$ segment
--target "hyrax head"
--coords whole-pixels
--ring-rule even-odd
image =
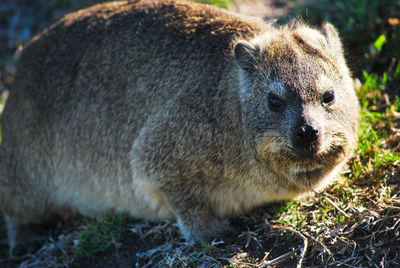
[[[319,32],[300,23],[271,31],[248,42],[239,40],[234,47],[234,54],[239,68],[240,94],[244,135],[258,162],[265,167],[278,173],[305,174],[309,177],[314,173],[317,177],[330,170],[350,156],[356,144],[359,106],[353,88],[352,80],[344,59],[340,40],[334,27],[329,24],[324,24]]]

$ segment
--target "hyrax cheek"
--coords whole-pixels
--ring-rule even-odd
[[[271,153],[277,153],[281,151],[284,145],[283,146],[284,142],[283,139],[285,138],[281,135],[277,134],[276,135],[269,137],[262,137],[258,138],[256,143],[257,149],[257,150],[260,154]]]

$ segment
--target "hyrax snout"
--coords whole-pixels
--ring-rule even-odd
[[[210,238],[223,228],[223,218],[242,213],[267,202],[292,198],[327,185],[336,176],[355,148],[357,135],[358,105],[337,32],[331,24],[324,24],[321,29],[313,29],[299,22],[280,27],[271,26],[259,19],[241,16],[209,6],[181,1],[140,0],[102,4],[66,16],[30,41],[25,47],[20,59],[18,70],[2,119],[2,141],[0,159],[0,208],[9,220],[10,247],[18,243],[18,230],[27,225],[44,221],[52,215],[69,211],[91,216],[110,211],[119,211],[150,220],[176,219],[184,236],[190,239]]]

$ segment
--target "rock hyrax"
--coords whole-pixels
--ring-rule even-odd
[[[272,26],[259,19],[237,15],[214,7],[177,0],[138,0],[97,5],[68,15],[32,39],[25,47],[20,59],[18,70],[2,119],[3,138],[0,159],[0,207],[8,220],[11,248],[18,237],[18,228],[47,220],[51,215],[74,211],[90,217],[108,211],[126,212],[133,216],[153,220],[171,219],[177,221],[184,236],[189,239],[208,239],[223,228],[222,218],[242,213],[267,202],[292,198],[327,185],[338,173],[356,146],[358,114],[359,109],[337,31],[328,22],[317,30],[298,22],[285,26]]]

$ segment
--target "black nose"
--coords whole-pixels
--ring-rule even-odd
[[[314,128],[314,127],[307,124],[305,125],[300,126],[295,134],[295,145],[300,148],[310,147],[312,143],[318,139],[319,135],[318,129]]]

